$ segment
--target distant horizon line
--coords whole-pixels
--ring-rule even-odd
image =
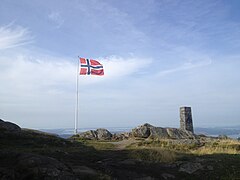
[[[93,129],[106,128],[104,129],[113,128],[133,128],[143,125],[142,123],[141,125],[133,126],[116,126],[102,127],[98,126],[100,127],[78,127],[78,129]],[[232,126],[199,126],[193,127],[194,129],[197,128],[240,128],[240,124]],[[30,129],[43,130],[47,129],[45,130],[56,129],[73,129],[74,131],[74,127],[69,127],[63,128],[65,127],[59,128],[33,128],[21,127],[24,129]],[[171,128],[179,128],[181,127],[177,127],[161,126],[154,126],[156,127]]]

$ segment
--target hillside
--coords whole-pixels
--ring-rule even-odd
[[[201,137],[194,139],[168,139],[136,138],[130,138],[122,140],[86,140],[79,138],[65,140],[55,135],[27,129],[22,129],[18,126],[1,120],[0,125],[0,179],[204,179],[236,179],[240,177],[240,142],[230,139],[214,139],[206,137]]]

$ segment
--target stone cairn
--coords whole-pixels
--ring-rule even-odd
[[[191,107],[180,107],[180,129],[190,131],[193,133],[194,133],[193,128],[192,115],[191,111]]]

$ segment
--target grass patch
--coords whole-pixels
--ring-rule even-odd
[[[115,149],[116,146],[113,144],[107,141],[87,140],[79,140],[78,142],[84,143],[82,144],[88,146],[93,147],[97,150],[110,150]]]
[[[148,149],[144,148],[146,149],[139,149],[131,150],[130,157],[139,160],[144,161],[158,163],[156,162],[161,162],[170,163],[175,161],[177,157],[175,152],[167,150],[161,149]]]
[[[235,140],[214,140],[212,141],[206,142],[204,146],[195,150],[191,151],[194,154],[202,155],[209,154],[240,154],[240,142]]]
[[[136,143],[134,143],[131,145],[127,147],[131,149],[146,148],[159,148],[163,149],[168,150],[179,152],[189,152],[191,150],[200,148],[198,147],[200,146],[196,143],[189,144],[179,143],[175,143],[178,141],[171,140],[167,140],[163,139],[165,140],[147,140]]]
[[[230,154],[240,154],[240,142],[235,140],[230,139],[224,140],[217,140],[197,141],[193,141],[190,143],[183,143],[185,142],[179,143],[179,141],[177,140],[169,140],[165,139],[163,140],[145,140],[135,143],[134,143],[127,147],[130,149],[139,149],[143,148],[154,149],[161,149],[168,150],[180,153],[188,154],[190,153],[198,155],[211,154],[219,153]]]

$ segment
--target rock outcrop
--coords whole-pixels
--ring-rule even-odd
[[[161,139],[195,139],[196,135],[189,131],[175,128],[168,128],[156,127],[146,123],[146,124],[140,126],[136,128],[132,129],[132,135],[133,137],[144,138]]]
[[[95,130],[91,130],[81,133],[80,132],[77,136],[80,138],[91,140],[111,140],[111,139],[113,135],[106,129],[103,129],[102,128]]]
[[[7,132],[5,131],[10,132],[20,132],[21,130],[21,128],[17,125],[13,123],[5,121],[4,122],[1,118],[0,120],[0,131],[4,131]]]
[[[130,132],[127,132],[123,133],[114,133],[112,136],[112,140],[119,140],[130,139],[128,138],[132,137],[132,133]]]
[[[107,129],[103,129],[91,130],[81,133],[74,137],[90,140],[122,140],[132,138],[130,137],[137,138],[141,138],[162,139],[195,139],[197,136],[190,131],[174,128],[168,128],[156,127],[147,123],[142,125],[135,128],[130,132],[115,134],[111,134]]]
[[[114,146],[110,146],[103,147],[110,142],[100,142],[99,141],[100,149],[95,148],[90,144],[81,143],[67,140],[58,137],[32,130],[27,130],[21,129],[20,133],[15,133],[13,129],[20,130],[10,123],[10,128],[5,128],[6,123],[1,121],[4,126],[0,130],[0,179],[5,180],[42,179],[47,180],[51,179],[60,180],[101,179],[144,179],[148,180],[159,179],[186,179],[186,177],[190,179],[229,179],[229,174],[232,179],[239,179],[240,175],[239,167],[240,159],[238,158],[239,142],[231,140],[225,140],[215,139],[214,141],[209,137],[199,136],[195,139],[190,139],[194,135],[187,131],[183,133],[180,129],[155,127],[149,124],[145,124],[132,130],[132,133],[128,133],[112,134],[105,129],[100,129],[86,133],[89,138],[102,139],[107,139],[136,137],[140,136],[146,138],[155,137],[174,138],[172,139],[155,141],[147,139],[131,138],[127,140],[111,142]],[[219,146],[222,153],[223,147],[229,150],[233,150],[234,154],[208,154],[199,156],[198,151],[206,148],[207,152],[214,152]],[[189,156],[189,152],[195,152],[196,152]],[[177,157],[181,153],[181,158]],[[94,146],[98,145],[95,141]],[[184,138],[182,139],[174,139],[175,138]],[[130,146],[132,148],[126,149]]]
[[[39,155],[27,153],[2,152],[1,151],[0,155],[2,163],[3,164],[0,169],[0,179],[68,179],[70,180],[78,178],[74,177],[74,172],[68,167],[62,163],[57,160],[53,158]]]

